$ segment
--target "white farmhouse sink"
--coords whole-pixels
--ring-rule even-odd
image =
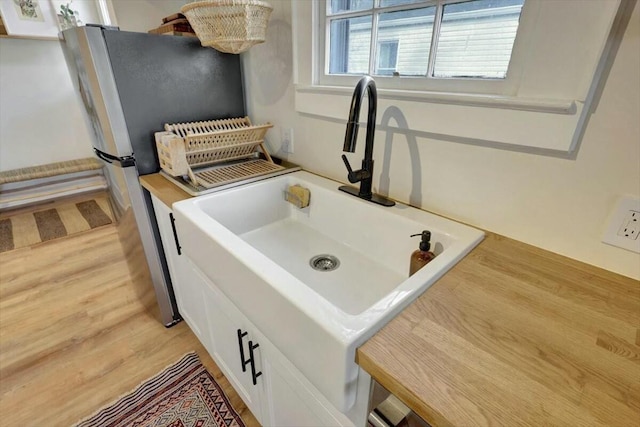
[[[483,232],[429,213],[400,204],[390,208],[376,205],[338,191],[339,183],[305,172],[297,172],[176,203],[173,207],[181,244],[186,254],[326,397],[339,410],[345,412],[354,404],[358,369],[354,361],[356,349],[432,284],[484,238]],[[435,260],[408,278],[410,254],[418,247],[419,238],[408,237],[425,229],[431,230]],[[284,200],[284,191],[296,183],[311,191],[311,205],[301,210]],[[328,253],[340,259],[340,266],[332,271],[315,271],[310,265],[311,257]]]

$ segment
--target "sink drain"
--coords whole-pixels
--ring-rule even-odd
[[[331,271],[336,269],[340,266],[340,261],[334,256],[326,254],[323,254],[312,257],[309,263],[312,268],[319,271]]]

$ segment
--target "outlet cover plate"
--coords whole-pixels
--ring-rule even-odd
[[[281,138],[282,142],[282,146],[281,150],[285,153],[292,154],[294,153],[293,138],[293,129],[291,128],[283,128]]]
[[[640,253],[640,238],[635,234],[636,238],[625,237],[620,231],[623,227],[627,225],[628,219],[632,211],[640,212],[640,198],[628,196],[622,196],[619,200],[609,218],[608,225],[602,239],[602,242],[635,252]]]

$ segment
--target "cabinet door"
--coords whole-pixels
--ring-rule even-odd
[[[266,340],[265,342],[264,354],[265,396],[263,406],[266,415],[262,425],[268,426],[289,427],[344,426],[353,425],[345,415],[338,412],[280,352]],[[265,339],[256,334],[259,339]]]
[[[203,285],[198,283],[198,277],[193,275],[187,265],[186,257],[178,252],[178,241],[177,234],[174,234],[173,214],[171,209],[154,196],[152,194],[152,200],[168,267],[177,304],[181,315],[191,329],[205,346],[209,346],[209,336],[202,291]]]
[[[259,422],[265,426],[301,427],[310,426],[346,426],[353,425],[345,415],[338,412],[321,394],[277,349],[202,272],[190,262],[194,274],[200,277],[198,283],[205,283],[204,290],[206,309],[213,348],[211,356]],[[250,344],[259,346],[251,351]]]
[[[261,396],[264,378],[262,372],[262,349],[259,342],[255,339],[250,326],[238,309],[194,266],[194,273],[202,278],[206,283],[204,290],[206,307],[213,350],[211,356],[256,418],[262,424]],[[250,349],[250,343],[254,347]]]
[[[212,337],[210,333],[210,324],[207,315],[207,304],[204,290],[206,285],[201,276],[195,274],[191,267],[192,265],[186,257],[182,256],[180,267],[181,267],[177,285],[180,289],[178,298],[182,298],[182,306],[178,305],[181,314],[191,329],[210,354],[213,350],[213,346]]]

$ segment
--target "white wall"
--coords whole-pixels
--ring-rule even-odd
[[[38,165],[93,156],[90,137],[82,115],[81,108],[74,91],[59,42],[55,40],[41,40],[0,38],[0,171],[4,171]],[[71,4],[78,11],[83,22],[97,22],[97,11],[92,1],[86,0],[77,0]]]
[[[74,92],[59,41],[50,41],[1,38],[0,43],[0,171],[4,171],[38,165],[93,156],[90,137]]]
[[[112,0],[113,8],[116,14],[117,24],[121,30],[140,32],[146,32],[161,25],[163,18],[179,12],[181,7],[187,2],[184,0]]]
[[[374,186],[395,198],[436,213],[631,277],[640,278],[640,255],[601,243],[601,238],[609,213],[620,194],[640,195],[640,41],[640,12],[637,4],[613,65],[597,109],[590,119],[576,158],[572,160],[427,138],[411,131],[401,134],[380,130],[376,133]],[[295,113],[291,45],[291,5],[289,0],[270,1],[275,8],[269,27],[266,43],[256,46],[243,55],[246,77],[249,114],[254,122],[270,121],[277,125],[268,135],[270,148],[275,152],[280,149],[280,127],[294,128],[295,152],[289,159],[314,172],[345,182],[346,174],[341,160],[344,123]],[[384,122],[387,117],[390,125],[410,130],[412,123],[403,123],[404,116],[413,116],[420,111],[404,111],[392,107],[378,113]],[[357,153],[349,156],[355,163],[362,157],[365,135],[360,135]],[[465,128],[465,118],[460,117],[460,126]]]
[[[73,88],[59,42],[54,40],[41,40],[0,38],[0,171],[32,166],[93,156],[89,131],[84,122],[82,110]],[[185,1],[143,0],[115,0],[113,4],[119,24],[123,30],[145,32],[160,25],[162,18],[178,11]],[[92,0],[75,0],[72,5],[79,13],[83,23],[99,23],[98,13]]]

